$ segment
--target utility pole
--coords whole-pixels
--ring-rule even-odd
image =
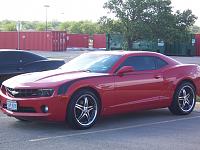
[[[17,32],[18,42],[17,41],[18,44],[17,49],[20,50],[20,34],[21,26],[21,22],[19,20],[16,25]]]
[[[44,6],[46,9],[46,33],[48,30],[48,16],[47,11],[50,6],[48,5],[44,5]]]

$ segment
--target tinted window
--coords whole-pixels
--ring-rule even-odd
[[[35,61],[43,60],[46,59],[38,55],[32,54],[34,53],[25,52],[21,52],[20,56],[21,54],[21,59],[23,63],[27,63]]]
[[[159,69],[164,67],[169,64],[165,61],[157,57],[155,57],[156,61],[156,68]]]
[[[20,64],[20,56],[18,52],[12,51],[14,52],[10,51],[3,51],[5,52],[0,52],[0,63],[1,67],[3,65],[15,65]]]
[[[139,71],[150,70],[155,70],[156,68],[155,60],[154,57],[148,56],[133,56],[128,58],[127,58],[124,63],[123,62],[121,66],[120,64],[120,69],[123,66],[132,66],[135,70]]]

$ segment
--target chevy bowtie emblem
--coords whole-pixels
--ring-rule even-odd
[[[16,91],[10,91],[12,95],[16,95],[20,93]]]

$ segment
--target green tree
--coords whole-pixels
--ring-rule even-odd
[[[196,25],[192,26],[190,29],[190,31],[192,34],[196,34],[200,33],[200,27]]]
[[[16,31],[16,22],[15,21],[3,20],[1,23],[1,30],[4,31]]]
[[[53,20],[50,26],[52,30],[59,30],[59,27],[61,23],[59,21],[55,20]]]
[[[70,22],[66,21],[68,22],[64,22],[60,23],[59,28],[59,30],[66,31],[70,32],[69,31],[71,26]]]
[[[16,24],[14,23],[8,23],[10,24],[6,24],[4,28],[6,32],[7,31],[16,31]]]
[[[114,20],[110,18],[106,17],[108,16],[104,16],[100,18],[98,22],[99,28],[99,32],[102,33],[123,33],[122,23],[118,20]]]
[[[172,10],[171,4],[171,0],[109,0],[104,4],[104,8],[109,10],[109,12],[115,15],[118,20],[118,24],[120,28],[119,32],[123,34],[128,44],[128,48],[131,49],[133,40],[142,39],[161,39],[168,42],[174,41],[176,39],[182,39],[185,35],[189,33],[189,27],[192,26],[197,18],[193,15],[191,10],[187,10],[182,12],[178,11],[174,14]],[[111,30],[113,27],[113,21],[107,19],[109,24],[111,22]]]
[[[86,20],[87,21],[69,21],[61,23],[59,29],[62,30],[67,31],[69,33],[76,33],[89,34],[100,33],[100,25],[94,22]]]
[[[86,34],[90,34],[91,35],[95,33],[99,33],[99,25],[96,23],[91,22],[93,21],[89,21],[85,20],[87,21],[83,21],[78,24],[80,24],[81,32],[82,33]]]
[[[22,30],[28,31],[29,30],[35,30],[36,29],[36,25],[38,22],[36,24],[36,22],[22,21],[21,23],[22,27]]]
[[[45,23],[38,23],[36,26],[36,30],[39,31],[45,31],[46,30],[46,26]]]

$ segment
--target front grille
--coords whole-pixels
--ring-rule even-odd
[[[9,96],[16,98],[31,98],[40,97],[41,93],[40,93],[41,91],[37,89],[15,89],[6,87],[6,91]]]
[[[17,111],[13,111],[13,112],[17,112],[30,113],[35,113],[36,112],[34,108],[30,107],[18,107]],[[5,104],[3,104],[3,108],[7,109],[7,105]]]

